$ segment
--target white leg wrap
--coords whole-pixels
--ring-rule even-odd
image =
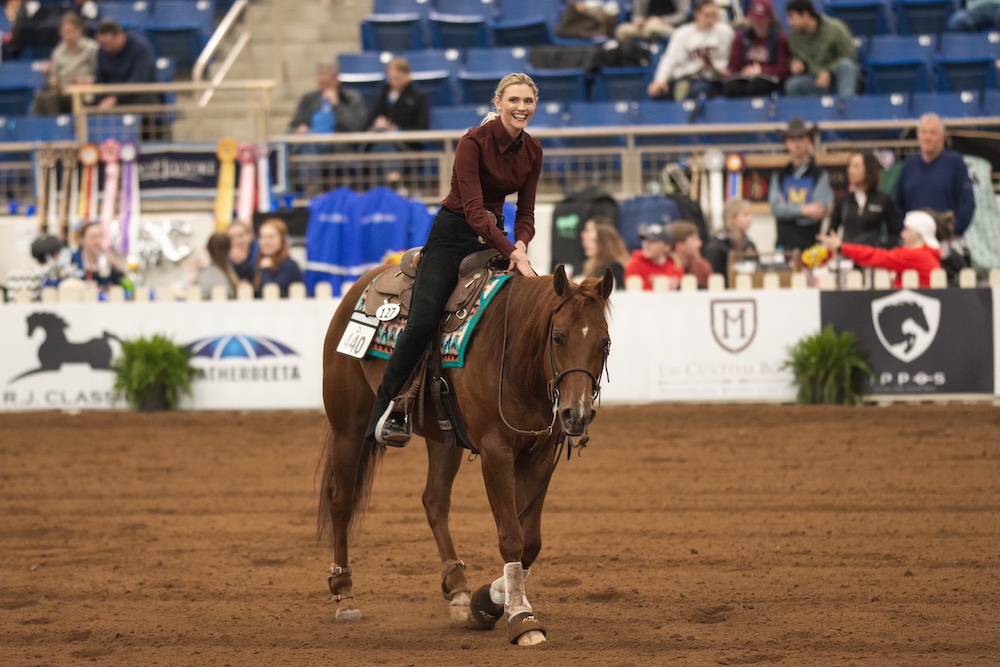
[[[492,582],[490,588],[490,593],[491,601],[497,605],[504,605],[506,600],[506,594],[505,579],[503,575],[501,577]],[[523,581],[526,581],[530,577],[530,568],[523,570]]]
[[[532,609],[526,597],[524,585],[525,575],[521,562],[505,563],[504,570],[504,585],[506,594],[504,604],[508,617],[512,617],[520,613],[526,612],[531,613]]]

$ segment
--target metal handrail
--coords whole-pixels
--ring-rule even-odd
[[[212,78],[212,87],[202,93],[198,104],[199,108],[205,108],[224,79],[247,43],[249,42],[250,34],[248,31],[242,34]]]
[[[209,62],[219,47],[222,41],[233,27],[240,16],[249,4],[249,0],[236,0],[227,12],[196,61],[192,73],[192,81],[197,82],[202,82]]]

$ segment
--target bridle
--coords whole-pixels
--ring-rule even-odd
[[[509,309],[513,288],[513,284],[508,286],[507,299],[505,306],[503,345],[501,350],[500,373],[498,388],[498,410],[504,425],[518,434],[536,436],[551,435],[555,430],[559,410],[560,384],[569,374],[582,373],[588,376],[592,385],[592,401],[599,405],[602,375],[609,377],[606,364],[610,348],[610,340],[603,345],[601,364],[596,375],[587,368],[579,367],[561,371],[556,366],[553,334],[554,330],[554,317],[569,300],[568,296],[560,301],[550,312],[547,332],[550,367],[552,375],[547,385],[547,393],[552,405],[552,419],[547,427],[539,430],[521,429],[510,424],[504,415],[502,401],[505,362],[509,325]],[[585,431],[578,446],[574,444],[571,436],[560,431],[560,442],[564,436],[570,439],[570,449],[576,446],[583,447],[590,438]]]

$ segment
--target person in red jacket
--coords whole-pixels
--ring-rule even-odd
[[[729,61],[723,85],[722,94],[727,97],[752,97],[765,96],[780,90],[789,73],[790,54],[787,36],[775,15],[771,0],[753,0],[746,15],[748,26],[735,34],[730,51]]]
[[[941,267],[941,255],[938,237],[949,238],[953,227],[953,215],[949,213],[938,213],[925,210],[914,210],[905,215],[901,235],[902,245],[891,249],[886,249],[858,244],[842,243],[836,233],[816,236],[831,254],[839,249],[842,256],[862,266],[882,268],[895,272],[894,284],[897,288],[901,287],[902,273],[910,268],[916,270],[919,277],[919,286],[923,288],[930,287],[930,275],[933,270]]]
[[[653,291],[653,277],[661,275],[668,277],[668,289],[673,290],[678,288],[684,270],[676,265],[670,257],[674,242],[672,234],[667,227],[661,224],[650,224],[641,228],[640,233],[642,248],[633,252],[624,272],[625,283],[627,288],[631,276],[636,276],[642,279],[643,291]]]

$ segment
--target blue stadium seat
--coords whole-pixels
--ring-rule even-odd
[[[432,106],[430,113],[430,129],[435,130],[465,130],[479,125],[491,107],[487,105],[477,105],[470,104],[447,107]]]
[[[681,102],[641,99],[637,102],[636,111],[636,122],[640,125],[657,125],[686,126],[690,128],[696,121],[699,110],[698,106],[692,99]],[[655,135],[641,136],[636,137],[636,145],[685,145],[693,143],[698,138],[689,133],[658,136]]]
[[[937,91],[947,91],[981,90],[998,87],[997,64],[1000,54],[1000,33],[995,32],[987,33],[946,33],[941,35],[939,41],[939,51],[934,65],[937,82]]]
[[[88,115],[87,122],[87,134],[89,142],[99,143],[109,138],[113,138],[121,142],[129,141],[139,143],[141,126],[140,117],[134,114],[110,115],[95,115]]]
[[[891,0],[893,11],[896,17],[896,33],[902,35],[938,34],[946,30],[949,16],[954,12],[957,7],[954,0]]]
[[[45,76],[40,69],[41,62],[24,60],[0,62],[0,116],[18,116],[30,114],[35,91],[44,88],[46,84]]]
[[[951,118],[976,117],[982,115],[982,103],[979,91],[963,91],[961,92],[947,92],[915,93],[911,99],[911,111],[914,117],[918,117],[925,113],[935,113],[944,118]]]
[[[646,96],[647,87],[652,80],[654,69],[652,64],[646,66],[602,67],[595,75],[591,92],[591,98],[596,101],[633,101],[638,100]]]
[[[413,50],[421,48],[425,42],[425,21],[419,14],[370,14],[359,24],[361,36],[362,49],[366,51],[392,51]]]
[[[588,101],[588,76],[586,71],[581,68],[547,69],[537,69],[529,66],[527,72],[538,86],[540,98],[546,101],[552,101],[564,103]]]
[[[413,79],[423,91],[427,94],[432,106],[449,105],[453,104],[458,97],[456,74],[462,65],[462,53],[456,49],[439,50],[429,49],[427,50],[400,52],[393,54],[406,58],[409,63]]]
[[[98,4],[98,18],[103,19],[113,19],[125,30],[143,30],[151,20],[150,3],[144,0],[104,0]]]
[[[482,104],[491,101],[497,85],[501,78],[511,72],[524,71],[528,68],[527,53],[523,47],[511,48],[472,48],[467,50],[464,65],[460,69],[457,75],[461,97],[460,104]]]
[[[153,5],[151,17],[144,30],[156,56],[172,58],[178,71],[188,72],[192,69],[198,56],[208,41],[214,29],[215,6],[213,0],[198,0],[194,2],[179,0],[157,0]]]
[[[906,93],[931,90],[929,64],[935,59],[937,48],[937,37],[928,35],[882,35],[871,38],[866,67],[866,92],[873,94]]]
[[[891,33],[886,7],[886,0],[827,0],[823,11],[827,14],[843,21],[855,36],[861,36],[882,35]]]
[[[576,128],[591,127],[631,126],[635,123],[636,106],[635,102],[619,101],[598,101],[596,102],[574,102],[569,104],[567,108],[568,113],[567,126]],[[574,138],[568,140],[569,145],[576,146],[595,147],[604,146],[623,147],[627,145],[627,141],[624,135],[614,135],[616,136],[585,138]]]
[[[903,93],[896,93],[889,95],[862,95],[844,98],[840,102],[842,120],[849,121],[894,120],[912,118],[910,96]],[[839,134],[848,140],[879,140],[889,138],[898,138],[902,130],[898,126],[885,129],[865,130],[840,130]]]
[[[493,45],[498,46],[525,46],[551,44],[552,40],[549,26],[555,18],[557,4],[543,0],[498,0],[498,12],[489,24]]]
[[[24,116],[0,117],[0,141],[16,142],[51,141],[72,141],[74,137],[74,129],[72,115],[67,114],[56,116]]]
[[[434,6],[431,0],[373,0],[371,14],[405,14],[416,13],[425,18]]]
[[[488,26],[496,14],[496,6],[493,0],[435,0],[434,9],[427,14],[431,48],[473,48],[490,46],[489,41]]]
[[[773,121],[786,122],[795,117],[801,118],[810,123],[820,123],[841,120],[837,97],[826,95],[811,97],[778,97],[775,102],[773,110]],[[838,133],[827,130],[821,130],[821,138],[825,141],[834,141],[840,138]]]
[[[29,114],[31,112],[35,89],[29,86],[21,84],[14,84],[0,83],[0,115],[9,116],[17,116]]]
[[[364,99],[367,107],[371,109],[381,90],[385,81],[385,63],[388,59],[388,55],[372,52],[356,52],[338,54],[338,61],[340,68],[340,80],[342,84],[360,93]]]
[[[982,95],[982,113],[986,116],[1000,116],[1000,90],[994,89],[985,91]]]
[[[769,98],[715,98],[706,100],[698,119],[699,123],[720,124],[752,124],[767,123],[772,121]],[[714,144],[727,143],[761,143],[773,140],[768,132],[754,132],[741,133],[711,134],[701,134],[701,140],[706,143]]]

